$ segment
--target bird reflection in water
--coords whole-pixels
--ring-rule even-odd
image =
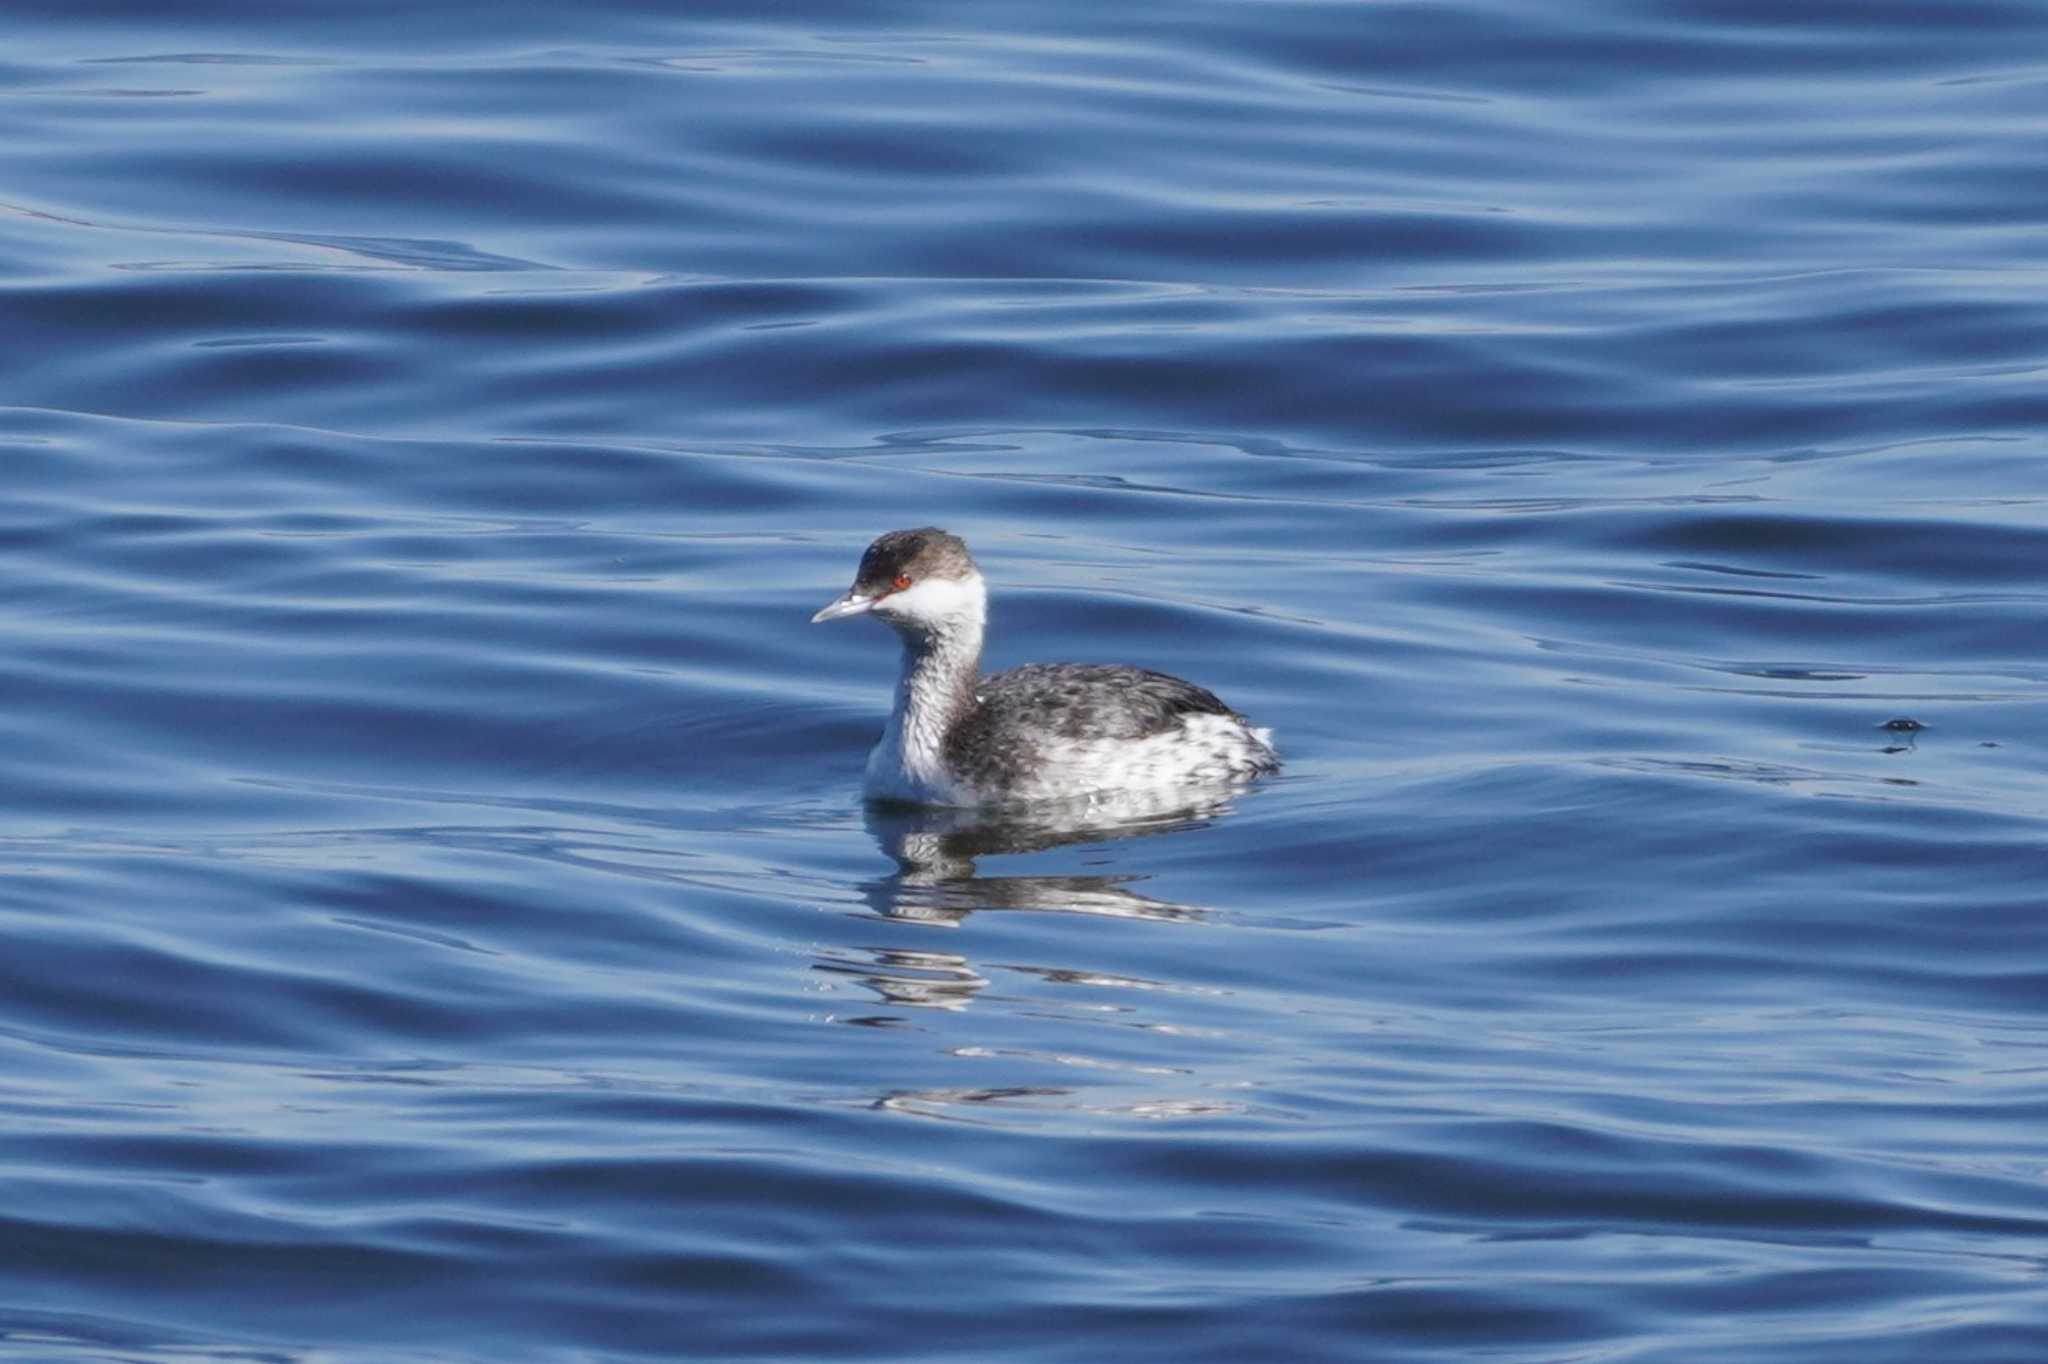
[[[870,805],[867,811],[867,827],[883,850],[899,864],[897,873],[862,887],[867,902],[884,918],[954,927],[981,910],[1029,910],[1183,922],[1201,920],[1207,911],[1138,892],[1129,887],[1148,878],[1144,874],[979,875],[977,857],[1035,852],[1076,844],[1101,843],[1202,827],[1228,811],[1239,786],[1204,791],[1122,793],[1005,809],[948,809]]]
[[[1187,791],[1029,806],[1004,810],[869,806],[866,824],[883,851],[898,863],[896,872],[860,887],[864,899],[877,916],[895,922],[956,929],[979,911],[1024,910],[1180,923],[1200,922],[1210,911],[1133,890],[1144,873],[981,876],[975,859],[992,855],[1038,852],[1069,845],[1106,842],[1200,827],[1227,811],[1236,786],[1194,795]],[[830,950],[815,964],[820,971],[854,978],[887,1005],[957,1011],[973,1001],[991,983],[963,955],[891,946]],[[866,1017],[852,1021],[886,1027],[896,1020]]]
[[[990,982],[976,971],[966,958],[952,954],[892,949],[870,949],[857,955],[829,954],[815,964],[818,970],[851,977],[877,994],[882,1003],[902,1007],[958,1010],[970,1003]],[[886,1026],[890,1020],[868,1018],[848,1020],[870,1026]]]
[[[982,875],[976,860],[1197,829],[1226,814],[1242,786],[991,810],[869,806],[867,829],[898,869],[860,888],[875,915],[892,922],[959,929],[977,912],[1021,910],[1187,924],[1203,923],[1213,911],[1139,892],[1145,873]],[[1000,1110],[1092,1112],[1142,1118],[1182,1118],[1240,1111],[1240,1101],[1212,1093],[1185,1066],[1100,1053],[1075,1032],[1071,1044],[1018,1049],[958,1046],[948,1054],[1005,1072],[1050,1066],[1096,1073],[1090,1084],[996,1083],[886,1089],[871,1101],[874,1107],[911,1116],[965,1122],[998,1120]],[[960,1011],[984,997],[994,1008],[1025,1007],[1041,1025],[1052,1018],[1133,1020],[1134,1002],[1067,1001],[1064,1006],[1034,991],[1026,998],[998,989],[965,955],[900,945],[828,948],[814,965],[872,991],[884,1010],[836,1019],[843,1023],[883,1029],[911,1026],[909,1015],[890,1010]],[[1079,986],[1083,992],[1168,989],[1153,981],[1083,969],[1006,966],[1050,986]],[[1205,993],[1197,987],[1180,986],[1177,993]]]

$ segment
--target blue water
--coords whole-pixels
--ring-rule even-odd
[[[0,1360],[39,1361],[1479,1361],[1513,1364],[2034,1364],[2048,1339],[2048,7],[1995,0],[1456,0],[1450,3],[151,4],[97,0],[0,18],[0,620]],[[880,530],[930,522],[967,535],[995,585],[992,661],[1122,660],[1189,674],[1279,733],[1286,773],[1238,799],[1100,826],[864,812],[858,774],[887,702],[894,647],[870,622],[809,626]]]

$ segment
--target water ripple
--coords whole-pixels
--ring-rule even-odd
[[[2039,5],[1703,1],[1181,7],[735,6],[298,8],[254,25],[246,5],[105,3],[10,25],[0,253],[7,653],[0,663],[0,1360],[1305,1359],[2009,1364],[2048,1352],[2041,1169],[2048,947],[2037,906],[2047,802],[2042,368]],[[1289,767],[1260,789],[988,817],[862,811],[854,797],[895,667],[884,635],[806,626],[876,531],[928,521],[965,533],[994,583],[991,661],[1122,659],[1191,675],[1278,732]]]

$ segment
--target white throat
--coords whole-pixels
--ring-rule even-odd
[[[951,729],[973,709],[985,623],[986,593],[979,575],[963,580],[931,579],[894,596],[891,611],[875,613],[898,632],[903,644],[902,666],[888,723],[868,762],[866,783],[869,795],[941,803],[962,794],[946,760],[945,744]]]

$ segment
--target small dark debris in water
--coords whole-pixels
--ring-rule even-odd
[[[1924,724],[1914,719],[1901,717],[1889,720],[1883,723],[1879,728],[1892,732],[1915,733],[1922,731],[1926,728]]]
[[[1999,743],[1995,741],[1981,741],[1979,746],[1989,748],[1994,748],[2001,747]]]

